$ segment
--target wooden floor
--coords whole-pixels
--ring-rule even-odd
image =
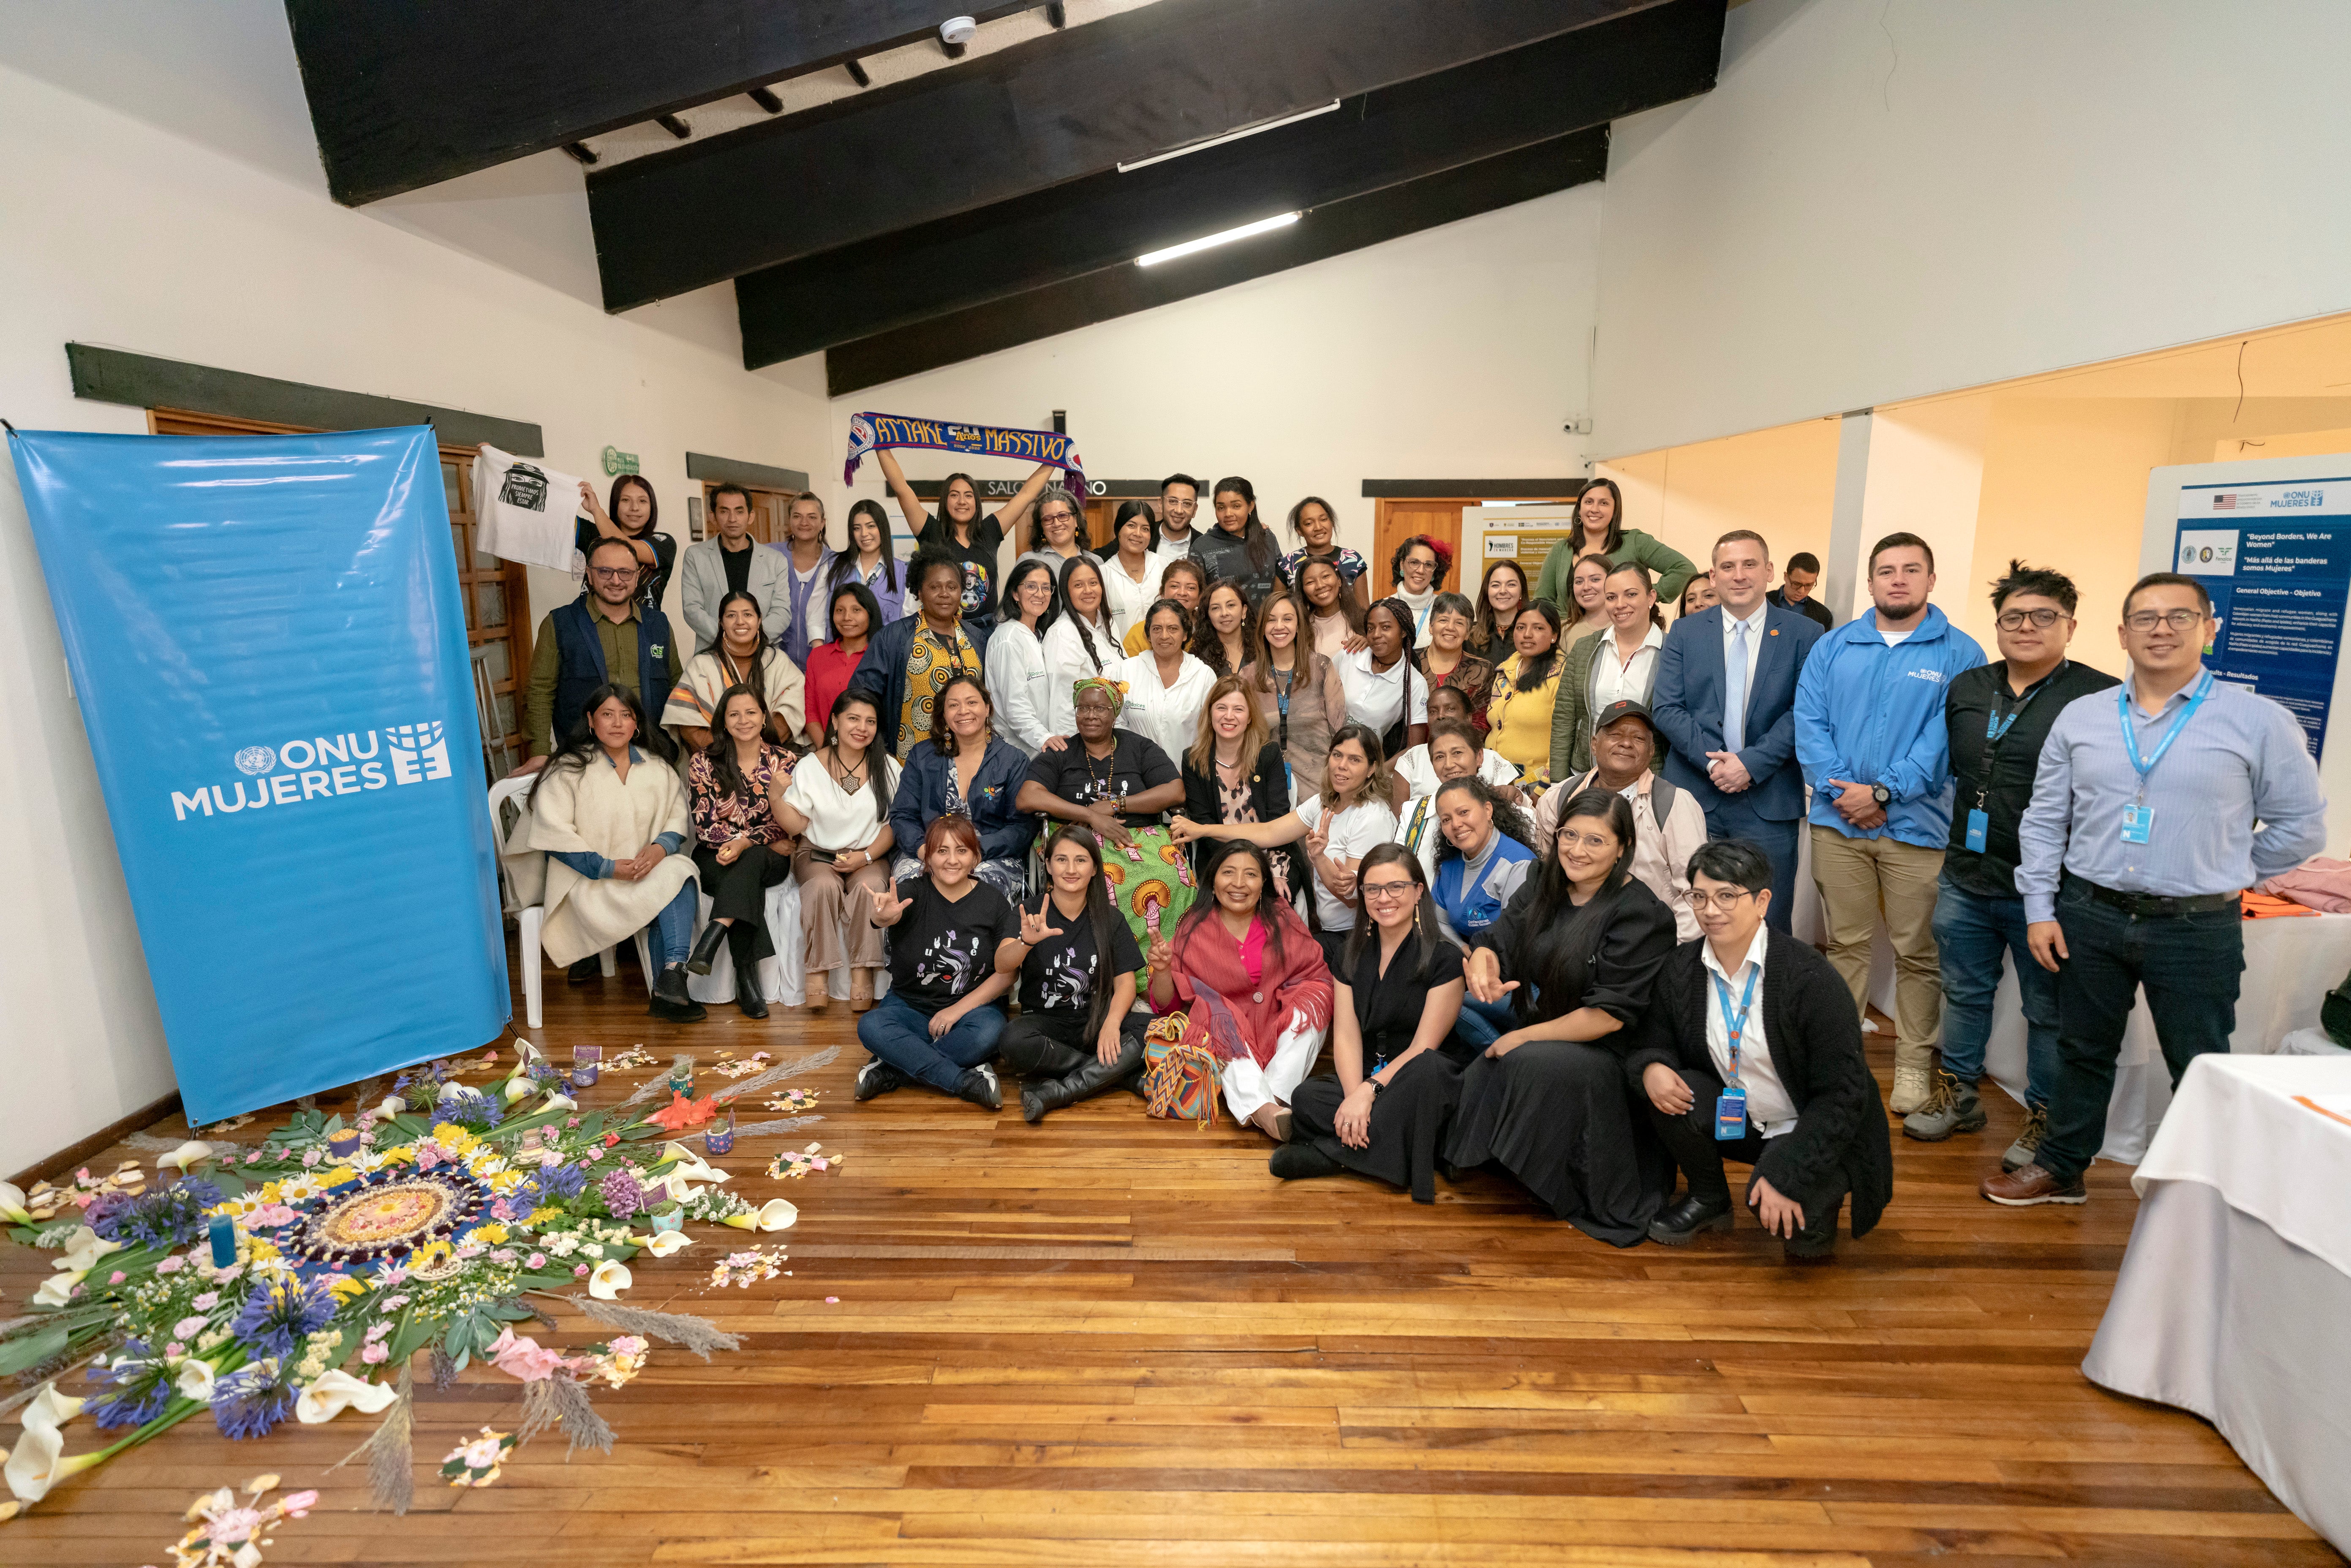
[[[195,1493],[268,1470],[323,1493],[318,1512],[278,1529],[268,1563],[1380,1564],[2085,1563],[2282,1567],[2344,1561],[2293,1518],[2199,1419],[2101,1393],[2076,1370],[2108,1296],[2136,1207],[2122,1169],[2098,1166],[2086,1208],[2001,1212],[1973,1193],[2019,1120],[1999,1095],[1990,1133],[1934,1148],[1896,1139],[1897,1190],[1885,1224],[1826,1269],[1792,1270],[1751,1225],[1685,1249],[1612,1249],[1542,1216],[1506,1180],[1473,1176],[1426,1208],[1354,1177],[1278,1185],[1258,1134],[1148,1121],[1125,1095],[1081,1105],[1035,1128],[917,1090],[853,1107],[852,1020],[793,1010],[756,1025],[722,1008],[700,1027],[653,1023],[628,967],[576,991],[550,972],[543,1045],[559,1057],[578,1041],[741,1053],[849,1047],[815,1079],[826,1121],[789,1139],[847,1153],[841,1174],[773,1184],[758,1176],[778,1140],[747,1141],[726,1162],[747,1192],[796,1201],[791,1276],[747,1291],[706,1289],[719,1241],[636,1264],[631,1303],[710,1314],[747,1343],[708,1364],[667,1349],[632,1387],[597,1401],[622,1437],[612,1455],[566,1458],[559,1435],[523,1449],[493,1490],[453,1492],[430,1472],[461,1436],[517,1422],[518,1384],[480,1370],[417,1400],[418,1507],[403,1519],[372,1512],[353,1469],[328,1470],[371,1430],[359,1416],[237,1446],[200,1417],[75,1482],[0,1532],[0,1564],[161,1563]],[[46,1260],[7,1248],[0,1287],[20,1302]],[[590,1092],[616,1101],[643,1072]]]

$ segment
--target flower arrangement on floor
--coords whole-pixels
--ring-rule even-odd
[[[396,1079],[392,1096],[352,1122],[305,1110],[252,1150],[186,1144],[159,1163],[182,1166],[176,1180],[89,1186],[79,1217],[45,1225],[19,1193],[0,1189],[0,1207],[16,1241],[59,1251],[28,1315],[0,1327],[0,1375],[85,1372],[94,1392],[69,1398],[51,1380],[26,1409],[25,1434],[0,1469],[18,1503],[35,1503],[57,1482],[203,1412],[230,1438],[260,1438],[288,1419],[315,1425],[352,1407],[387,1418],[364,1450],[379,1501],[404,1512],[412,1483],[408,1362],[428,1347],[440,1383],[478,1359],[526,1382],[526,1419],[515,1442],[561,1423],[571,1443],[610,1448],[611,1431],[588,1406],[588,1385],[622,1386],[643,1364],[652,1337],[707,1355],[739,1343],[702,1319],[607,1305],[632,1281],[626,1260],[687,1221],[780,1230],[798,1212],[780,1197],[757,1206],[720,1186],[728,1180],[633,1108],[582,1112],[529,1051],[504,1082],[469,1089],[455,1080],[474,1063],[434,1063]],[[547,1316],[525,1298],[557,1293],[620,1334],[606,1343],[562,1353],[515,1336],[514,1324]],[[110,1446],[66,1458],[64,1427],[80,1414],[120,1437]],[[828,1051],[761,1074],[758,1086],[829,1061]],[[467,1464],[460,1485],[487,1485],[497,1469]]]

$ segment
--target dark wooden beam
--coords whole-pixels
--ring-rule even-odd
[[[586,6],[570,0],[403,0],[399,4],[352,4],[348,0],[287,0],[287,10],[320,154],[335,200],[354,206],[936,35],[939,0],[796,0],[789,4],[745,4],[743,0],[606,0]],[[982,22],[1029,8],[1014,0],[968,8]]]
[[[1123,174],[1113,170],[956,216],[758,271],[736,279],[746,363],[758,368],[1124,263],[1156,246],[1216,233],[1282,211],[1305,210],[1469,163],[1708,90],[1719,65],[1724,0],[1671,0],[1664,5],[1355,99],[1331,113]]]
[[[690,138],[692,134],[691,124],[674,113],[665,113],[654,117],[654,122],[674,137],[682,141]]]
[[[626,309],[769,266],[959,214],[1207,139],[1380,89],[1648,7],[1657,0],[1158,0],[1155,3],[781,119],[593,172],[587,183],[607,309]]]
[[[1288,227],[1157,267],[1118,267],[826,350],[829,393],[836,396],[1195,296],[1599,179],[1606,169],[1608,131],[1600,127],[1322,207]]]

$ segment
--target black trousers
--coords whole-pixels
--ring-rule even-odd
[[[1662,1113],[1643,1092],[1640,1100],[1652,1125],[1687,1176],[1692,1196],[1727,1199],[1730,1193],[1724,1161],[1734,1160],[1753,1166],[1762,1158],[1768,1143],[1749,1122],[1745,1135],[1737,1141],[1717,1139],[1714,1134],[1716,1101],[1723,1087],[1719,1076],[1686,1066],[1676,1069],[1691,1091],[1695,1101],[1688,1112],[1677,1116]],[[1795,1239],[1804,1242],[1833,1240],[1846,1189],[1840,1182],[1830,1190],[1782,1191],[1781,1195],[1800,1206],[1806,1220]]]
[[[1008,1069],[1026,1081],[1063,1078],[1099,1060],[1084,1014],[1031,1012],[1024,1011],[1007,1024],[997,1048]],[[1120,1023],[1122,1067],[1139,1070],[1143,1058],[1144,1020],[1132,1012]],[[1126,1072],[1122,1071],[1104,1088],[1123,1082]]]
[[[775,955],[765,917],[766,891],[791,876],[791,858],[763,845],[749,845],[730,865],[718,862],[716,846],[697,841],[693,852],[701,888],[713,901],[712,918],[732,920],[737,924],[730,936],[730,954],[741,964],[744,942],[748,942],[751,961],[757,963]]]

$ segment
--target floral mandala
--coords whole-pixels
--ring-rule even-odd
[[[288,1235],[284,1249],[317,1263],[371,1262],[455,1236],[475,1222],[490,1199],[487,1188],[461,1169],[444,1167],[423,1172],[362,1177],[356,1185],[333,1191],[298,1206],[303,1217]]]

